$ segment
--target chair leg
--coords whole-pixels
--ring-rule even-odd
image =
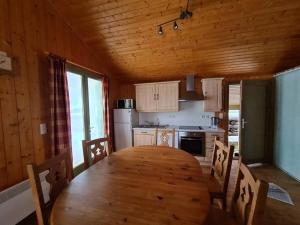
[[[222,199],[222,208],[225,212],[226,210],[227,205],[226,201],[226,197],[225,195]]]
[[[211,194],[210,197],[210,201],[212,205],[214,201],[214,198]]]

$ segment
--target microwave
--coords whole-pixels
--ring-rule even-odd
[[[135,108],[135,100],[133,99],[119,99],[118,101],[117,99],[116,106],[119,109],[131,109]]]

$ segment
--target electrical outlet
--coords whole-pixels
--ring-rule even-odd
[[[0,69],[10,71],[12,70],[11,58],[7,56],[8,55],[4,52],[0,52]]]

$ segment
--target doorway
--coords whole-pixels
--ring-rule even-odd
[[[240,83],[237,83],[233,84],[229,84],[229,99],[228,104],[229,102],[228,115],[228,142],[229,146],[234,146],[234,156],[239,156],[240,152],[240,124],[241,96],[241,90]]]
[[[80,70],[76,68],[70,67],[67,72],[68,86],[69,90],[70,110],[71,123],[72,145],[73,163],[74,173],[80,172],[83,165],[84,160],[82,146],[82,140],[89,140],[104,137],[104,113],[103,109],[102,80],[92,74],[87,73],[86,71]]]

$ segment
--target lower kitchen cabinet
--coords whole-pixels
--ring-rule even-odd
[[[155,136],[156,138],[155,131],[156,130],[136,130],[135,128],[134,132],[134,136],[133,134],[134,141],[133,139],[134,146],[151,145],[155,145],[156,143]]]
[[[205,159],[203,159],[207,162],[212,162],[214,147],[214,141],[217,136],[217,138],[218,140],[224,143],[224,133],[222,132],[206,132],[205,136],[206,146],[206,150]]]

